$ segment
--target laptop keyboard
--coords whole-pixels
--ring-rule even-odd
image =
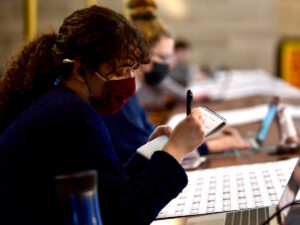
[[[226,215],[225,221],[225,225],[261,225],[269,216],[269,209],[268,207],[265,207],[261,208],[257,208],[249,210],[239,211],[228,213]]]
[[[273,205],[277,205],[293,169],[298,159],[292,159],[283,161],[248,165],[225,167],[187,172],[189,182],[186,188],[159,213],[158,218],[166,218],[182,216],[197,215],[221,212],[231,211],[248,210],[256,208],[267,207]]]

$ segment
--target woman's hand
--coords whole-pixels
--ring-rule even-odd
[[[222,130],[219,134],[214,137],[210,138],[212,139],[207,139],[206,143],[210,153],[219,153],[230,150],[235,149],[246,149],[251,147],[251,145],[243,139],[237,129],[229,127],[227,127]]]
[[[184,157],[189,153],[199,146],[204,142],[205,136],[204,131],[202,127],[203,123],[203,119],[199,108],[197,108],[192,111],[190,115],[188,116],[177,125],[174,130],[171,134],[168,141],[162,149],[171,155],[180,163],[181,163]]]
[[[162,135],[165,135],[169,137],[172,132],[172,128],[170,126],[166,125],[161,125],[163,126],[158,126],[153,132],[150,136],[148,141],[150,141]]]

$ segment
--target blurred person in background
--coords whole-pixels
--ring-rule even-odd
[[[191,47],[188,41],[182,39],[178,39],[175,41],[174,54],[171,64],[172,64],[172,68],[169,73],[169,76],[184,87],[186,87],[192,82],[196,80],[199,81],[209,79],[209,75],[206,73],[197,68],[189,66],[189,60],[191,56]]]
[[[187,91],[186,87],[194,81],[202,81],[208,79],[208,75],[204,73],[195,67],[190,67],[188,63],[190,55],[190,47],[187,41],[181,40],[176,40],[174,49],[174,53],[171,60],[170,65],[170,69],[165,79],[159,84],[158,84],[156,92],[157,92],[166,99],[170,102],[174,102],[175,105],[178,102],[186,101],[186,91]],[[206,100],[210,98],[204,93],[199,92],[198,94],[194,96],[194,101]]]
[[[98,193],[102,219],[105,225],[127,224],[144,225],[149,224],[155,219],[159,212],[169,201],[177,196],[187,184],[187,177],[180,164],[184,157],[204,141],[203,121],[200,110],[196,109],[171,132],[171,127],[158,127],[151,135],[150,140],[162,134],[169,135],[169,139],[163,148],[153,152],[141,152],[135,155],[123,166],[114,150],[108,131],[100,115],[105,114],[109,115],[118,111],[122,106],[135,92],[135,70],[141,65],[150,62],[148,43],[137,29],[118,13],[103,7],[94,6],[76,11],[64,19],[58,33],[45,34],[26,45],[12,61],[0,81],[0,224],[53,225],[63,224],[59,198],[54,181],[54,176],[92,169],[98,171]]]
[[[156,17],[155,12],[157,6],[153,0],[133,0],[128,4],[132,11],[131,15],[132,21],[142,33],[149,42],[152,55],[150,64],[141,66],[136,72],[137,94],[145,91],[143,97],[146,98],[153,92],[155,93],[149,84],[157,86],[165,77],[168,72],[168,63],[173,54],[174,40],[163,22]],[[147,142],[149,136],[156,127],[148,120],[147,113],[144,108],[139,102],[140,98],[135,95],[128,100],[128,101],[118,112],[113,115],[101,115],[106,124],[111,135],[112,142],[119,157],[122,162],[126,162],[136,151],[139,147]],[[214,136],[213,136],[205,143],[201,145],[198,149],[199,154],[204,155],[210,153],[218,153],[233,149],[242,149],[250,147],[248,143],[244,141],[237,130],[233,128],[226,128]],[[162,97],[158,95],[156,99]],[[151,90],[150,94],[147,92]]]
[[[189,68],[187,62],[189,55],[189,48],[183,42],[177,43],[177,47],[171,32],[166,27],[166,25],[153,14],[155,18],[152,19],[136,17],[133,12],[132,20],[152,44],[153,47],[151,63],[147,66],[144,67],[144,76],[140,76],[139,81],[140,85],[142,86],[137,93],[138,98],[142,106],[148,111],[170,110],[172,106],[179,102],[186,101],[186,85],[191,81],[192,77],[199,79],[201,75],[197,70]],[[210,97],[203,93],[199,92],[194,97],[194,101],[199,101],[208,99]],[[153,29],[153,27],[160,27],[161,31],[164,30],[164,33],[158,42],[157,37],[153,34],[158,33],[158,30]],[[140,5],[135,13],[140,13],[142,9],[141,9]],[[152,20],[152,25],[148,22]],[[145,25],[138,25],[143,23]]]
[[[169,73],[170,78],[174,79],[175,81],[185,87],[189,84],[191,79],[192,79],[192,75],[188,65],[188,60],[190,56],[190,47],[188,43],[186,41],[182,40],[176,40],[175,43],[174,51],[174,55],[172,61],[173,66]]]

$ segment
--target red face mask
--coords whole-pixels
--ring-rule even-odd
[[[96,111],[100,114],[106,114],[110,115],[115,113],[127,102],[129,98],[135,94],[136,88],[135,82],[135,78],[130,78],[118,80],[107,80],[100,75],[96,71],[96,75],[101,79],[106,82],[105,87],[104,93],[103,97],[99,98],[95,98],[91,95],[90,100],[91,104]]]

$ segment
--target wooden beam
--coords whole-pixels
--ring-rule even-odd
[[[128,4],[130,0],[122,0],[122,13],[128,20],[130,17],[129,11]]]
[[[93,5],[95,5],[99,2],[96,0],[86,0],[86,6],[89,7]]]
[[[37,31],[37,0],[24,0],[24,37],[26,41],[30,41],[33,40],[36,35]]]

